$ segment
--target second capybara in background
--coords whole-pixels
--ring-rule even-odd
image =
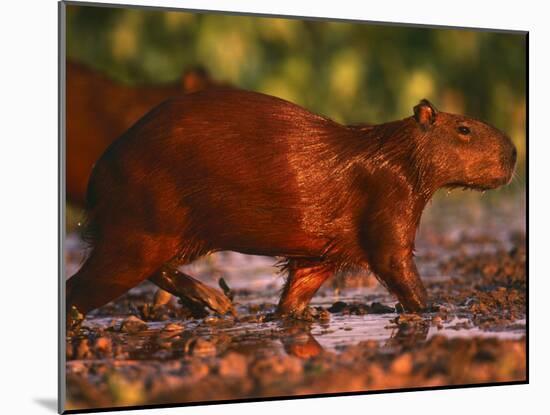
[[[490,125],[466,116],[437,111],[428,101],[422,99],[408,118],[377,125],[345,126],[281,99],[262,94],[233,89],[211,89],[168,100],[151,111],[110,146],[94,167],[88,190],[89,237],[93,250],[81,269],[67,281],[67,305],[86,313],[118,297],[148,277],[170,291],[170,275],[183,286],[194,279],[173,268],[212,252],[224,250],[285,258],[288,277],[278,307],[279,315],[301,316],[320,285],[335,272],[369,268],[408,311],[419,311],[427,306],[427,295],[416,267],[413,254],[417,229],[425,206],[438,188],[460,186],[480,190],[496,188],[510,181],[515,167],[516,150],[508,136]]]
[[[66,186],[67,200],[80,207],[84,207],[87,184],[93,165],[109,145],[149,110],[168,98],[221,85],[212,80],[207,71],[199,66],[187,69],[182,76],[180,82],[164,85],[144,85],[132,86],[119,83],[85,65],[69,60],[66,66]]]

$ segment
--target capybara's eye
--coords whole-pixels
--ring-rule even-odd
[[[470,133],[470,129],[468,127],[464,126],[459,126],[458,129],[459,133],[464,135],[468,135]]]

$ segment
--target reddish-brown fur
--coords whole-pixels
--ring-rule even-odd
[[[423,209],[436,190],[444,186],[463,186],[481,189],[497,187],[509,181],[515,165],[515,149],[509,138],[495,128],[471,118],[440,112],[425,100],[416,106],[413,117],[380,125],[353,127],[343,126],[286,101],[262,94],[218,88],[172,99],[155,108],[111,145],[95,166],[88,190],[90,237],[94,249],[80,271],[68,281],[68,306],[75,306],[85,313],[110,301],[153,274],[167,263],[188,263],[203,255],[220,250],[284,257],[289,275],[279,306],[280,314],[301,315],[320,284],[335,272],[369,267],[408,310],[417,311],[426,307],[426,293],[413,260],[414,239]]]
[[[180,83],[156,86],[130,86],[117,83],[97,72],[81,64],[69,61],[66,66],[67,97],[66,112],[67,116],[66,177],[66,188],[68,200],[77,205],[84,206],[87,184],[93,165],[110,144],[148,111],[168,98],[211,87],[213,83],[204,69],[198,68],[191,69],[185,72]]]

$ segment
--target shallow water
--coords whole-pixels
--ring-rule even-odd
[[[269,349],[275,352],[284,352],[284,343],[306,335],[305,340],[312,338],[324,351],[341,352],[347,346],[354,345],[367,341],[374,341],[379,343],[381,347],[390,347],[400,341],[400,329],[393,321],[396,317],[397,313],[353,315],[344,315],[336,313],[331,316],[329,321],[298,324],[289,332],[288,324],[277,321],[239,322],[229,317],[221,319],[211,326],[207,323],[209,318],[183,321],[185,334],[207,338],[225,333],[232,338],[231,343],[236,347],[241,346],[244,353],[255,353]],[[481,337],[503,339],[521,339],[525,334],[525,318],[510,322],[507,326],[498,326],[482,329],[473,325],[469,318],[453,316],[447,321],[443,321],[437,325],[430,323],[405,334],[405,340],[413,336],[416,343],[426,341],[437,335],[453,338]],[[350,304],[376,301],[391,307],[395,304],[384,292],[382,288],[378,286],[374,288],[347,289],[338,296],[326,290],[312,302],[311,306],[327,308],[338,301],[343,301]],[[246,314],[247,305],[261,304],[269,311],[274,311],[277,298],[274,294],[262,296],[258,294],[236,299],[240,316]],[[87,317],[83,326],[92,330],[120,326],[126,315],[112,317]],[[168,323],[182,324],[180,319],[169,319],[162,321],[147,322],[147,329],[140,332],[138,337],[143,341],[160,333]],[[269,288],[272,294],[279,293],[272,278],[265,277],[263,286]],[[133,290],[135,295],[142,296],[149,290],[154,290],[153,286],[145,286]],[[128,349],[139,350],[139,344],[131,341]],[[430,322],[435,313],[423,315],[425,321]]]

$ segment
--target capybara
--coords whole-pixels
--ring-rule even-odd
[[[67,100],[66,107],[66,161],[66,188],[67,198],[72,204],[83,207],[85,202],[86,188],[93,165],[110,144],[148,111],[168,98],[216,86],[205,69],[201,67],[192,67],[185,71],[180,82],[166,85],[144,85],[132,86],[119,83],[80,63],[68,61],[66,67]]]
[[[231,89],[215,89],[170,99],[153,109],[111,145],[94,167],[87,193],[89,237],[93,250],[78,273],[68,280],[68,305],[86,313],[116,298],[148,277],[170,290],[166,280],[197,281],[185,274],[173,271],[175,265],[188,263],[211,252],[225,250],[284,258],[288,275],[278,307],[278,315],[299,317],[323,282],[335,272],[369,268],[407,311],[421,311],[427,307],[427,296],[413,258],[416,231],[424,208],[438,188],[458,186],[481,190],[496,188],[511,181],[516,159],[516,148],[505,134],[490,125],[466,116],[440,112],[427,100],[422,100],[409,118],[377,125],[344,126],[287,101],[263,94]]]

